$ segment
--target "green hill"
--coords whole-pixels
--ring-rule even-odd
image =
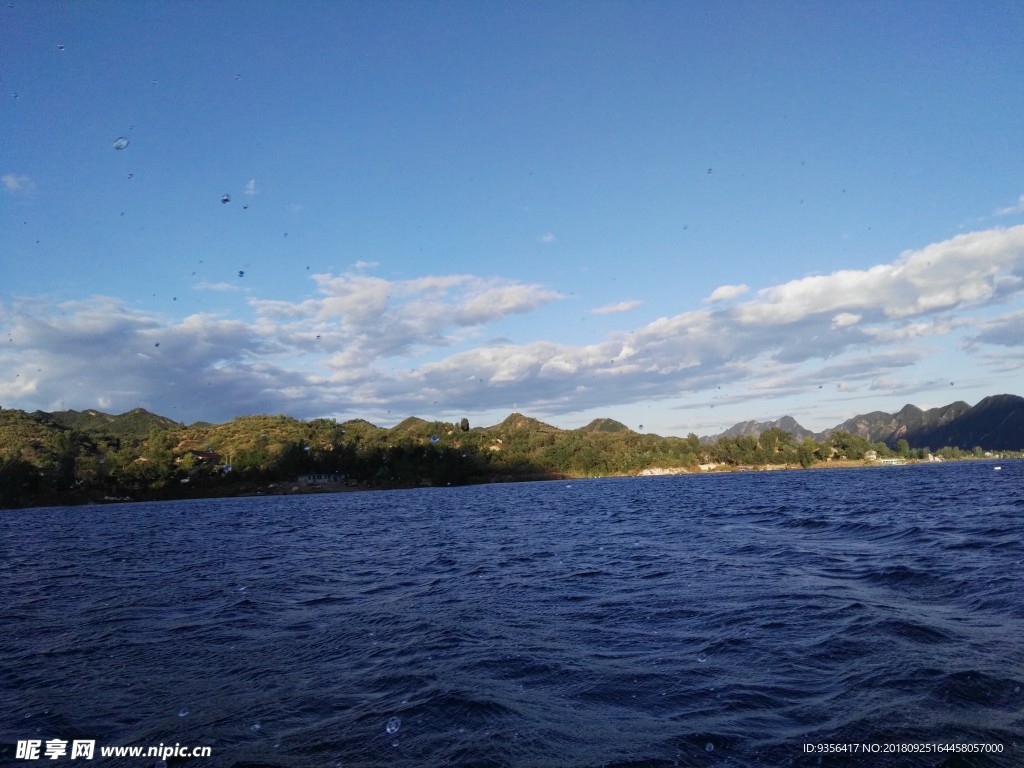
[[[108,498],[174,498],[190,495],[238,495],[282,484],[292,487],[303,474],[343,477],[347,483],[361,487],[404,487],[566,477],[699,472],[701,463],[728,468],[771,465],[804,466],[836,460],[857,461],[893,455],[892,428],[902,429],[898,449],[902,458],[927,458],[928,448],[948,459],[990,450],[1012,451],[1024,448],[1024,399],[1009,394],[987,398],[972,408],[959,403],[925,412],[908,405],[896,415],[868,414],[818,437],[787,430],[788,420],[754,425],[706,444],[692,434],[686,439],[639,433],[612,419],[600,418],[579,429],[565,430],[515,412],[496,425],[469,429],[468,425],[410,417],[387,429],[358,418],[340,423],[324,418],[303,421],[289,416],[260,414],[239,417],[222,424],[195,423],[188,427],[140,408],[114,416],[93,410],[49,413],[0,409],[0,506],[70,503]]]
[[[50,465],[60,449],[59,444],[68,430],[49,418],[48,414],[37,412],[30,414],[16,410],[0,410],[0,459],[16,458],[24,460],[41,467]]]
[[[579,431],[586,432],[607,432],[611,433],[622,432],[633,432],[630,428],[618,421],[608,418],[597,418],[585,426],[579,429]]]
[[[71,410],[58,411],[50,413],[36,412],[65,427],[83,432],[96,432],[119,436],[145,437],[153,429],[167,430],[177,428],[179,424],[168,418],[156,415],[140,407],[119,415],[112,415],[94,410],[77,411]]]

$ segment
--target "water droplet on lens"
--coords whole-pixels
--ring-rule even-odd
[[[134,174],[130,173],[126,176],[128,180],[132,180],[134,178]]]
[[[66,50],[65,49],[65,46],[62,44],[58,44],[57,46],[57,50],[62,51]]]
[[[238,277],[244,277],[245,273],[243,270],[239,270],[238,273]]]
[[[189,710],[187,708],[183,707],[179,710],[178,715],[180,717],[184,717],[188,715],[189,714]]]
[[[228,194],[223,194],[220,199],[221,204],[226,204],[231,202],[231,196]]]
[[[386,731],[390,736],[398,732],[401,726],[401,719],[396,716],[390,718],[387,722],[386,727]]]
[[[714,747],[713,743],[709,742],[705,745],[705,750],[710,753],[714,751]]]
[[[440,438],[436,435],[432,435],[431,438],[431,442],[434,443],[438,443]]]
[[[128,146],[130,142],[126,137],[120,137],[113,143],[113,148],[116,150],[122,150]]]
[[[698,662],[700,663],[704,663],[707,661],[707,657],[705,653],[700,653],[697,658]]]

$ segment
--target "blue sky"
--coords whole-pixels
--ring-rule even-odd
[[[715,433],[741,420],[792,415],[810,429],[828,428],[857,413],[1021,392],[1024,338],[1024,7],[1018,2],[795,3],[585,2],[523,3],[219,2],[6,2],[0,11],[6,42],[0,73],[0,406],[26,409],[93,408],[116,413],[140,406],[187,423],[256,413],[365,418],[386,427],[409,415],[491,425],[514,409],[567,428],[603,415],[658,434]]]

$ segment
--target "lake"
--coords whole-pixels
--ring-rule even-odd
[[[99,758],[100,745],[209,745],[211,757],[166,762],[200,768],[255,766],[538,766],[1016,766],[1024,762],[1024,461],[980,461],[938,465],[507,484],[467,487],[0,511],[0,759],[11,764],[154,766],[153,758]],[[95,740],[96,759],[17,760],[17,741]]]

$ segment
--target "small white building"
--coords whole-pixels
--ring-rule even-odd
[[[314,473],[301,475],[297,478],[297,482],[301,485],[321,485],[342,482],[346,479],[345,474],[335,472],[333,473]]]

